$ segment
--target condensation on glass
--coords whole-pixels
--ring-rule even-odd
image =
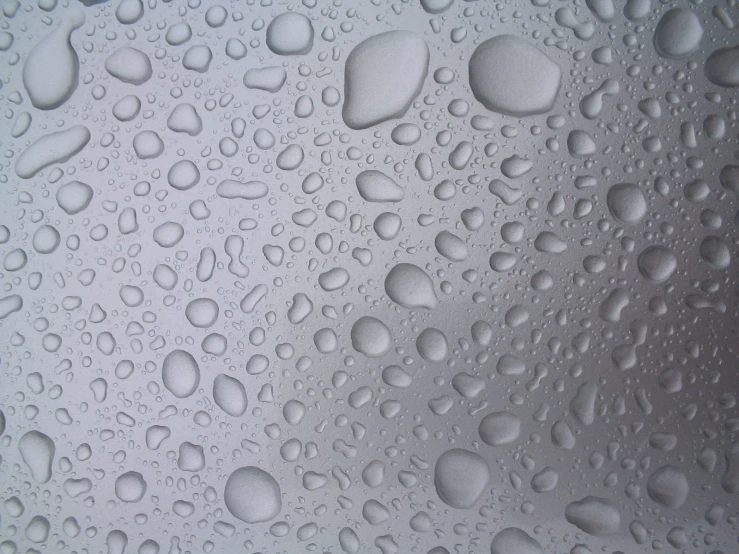
[[[739,433],[737,361],[739,164],[737,160],[738,8],[730,1],[584,0],[476,1],[454,0],[187,0],[4,0],[0,6],[0,90],[2,163],[0,169],[0,553],[191,553],[570,554],[667,552],[729,554],[738,552]]]

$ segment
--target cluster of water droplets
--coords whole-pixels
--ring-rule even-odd
[[[729,554],[739,549],[739,420],[736,403],[739,169],[737,139],[739,59],[735,2],[401,0],[329,1],[4,0],[0,6],[0,103],[3,107],[0,230],[0,554],[55,552],[124,554],[239,552],[578,554],[664,551]]]

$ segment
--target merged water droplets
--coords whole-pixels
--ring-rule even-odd
[[[18,449],[22,457],[35,481],[42,484],[48,482],[52,476],[52,464],[54,459],[56,448],[55,442],[48,436],[41,432],[33,430],[25,433],[18,442]]]
[[[15,165],[15,174],[22,179],[29,179],[33,177],[40,171],[50,165],[65,162],[83,149],[90,140],[91,136],[89,129],[83,125],[75,125],[64,130],[44,135],[39,138],[23,151],[17,159]]]
[[[391,119],[402,117],[406,113],[414,99],[420,92],[427,74],[429,61],[429,49],[422,37],[412,32],[401,30],[395,30],[370,37],[354,47],[346,60],[344,71],[344,103],[342,111],[343,120],[350,129],[365,129]],[[401,50],[405,55],[400,59],[396,54]]]
[[[23,84],[34,107],[43,110],[52,110],[59,107],[67,101],[78,86],[79,76],[79,60],[78,55],[71,43],[71,34],[85,23],[86,17],[83,11],[77,7],[68,11],[57,28],[31,49],[23,65]]]

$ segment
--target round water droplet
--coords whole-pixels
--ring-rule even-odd
[[[273,520],[280,512],[282,507],[281,492],[278,483],[270,474],[259,468],[252,466],[246,466],[232,472],[227,481],[224,490],[224,501],[229,512],[238,519],[247,523],[252,524]]]
[[[464,509],[473,507],[485,491],[490,478],[490,469],[485,460],[478,453],[456,448],[445,451],[437,460],[434,472],[434,484],[439,498],[446,504],[454,508]]]

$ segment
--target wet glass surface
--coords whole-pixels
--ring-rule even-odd
[[[0,553],[130,553],[631,554],[653,552],[731,554],[738,551],[739,433],[737,362],[738,117],[739,57],[736,2],[617,0],[491,2],[456,0],[246,0],[226,2],[199,0],[3,0],[0,17],[0,195]]]

